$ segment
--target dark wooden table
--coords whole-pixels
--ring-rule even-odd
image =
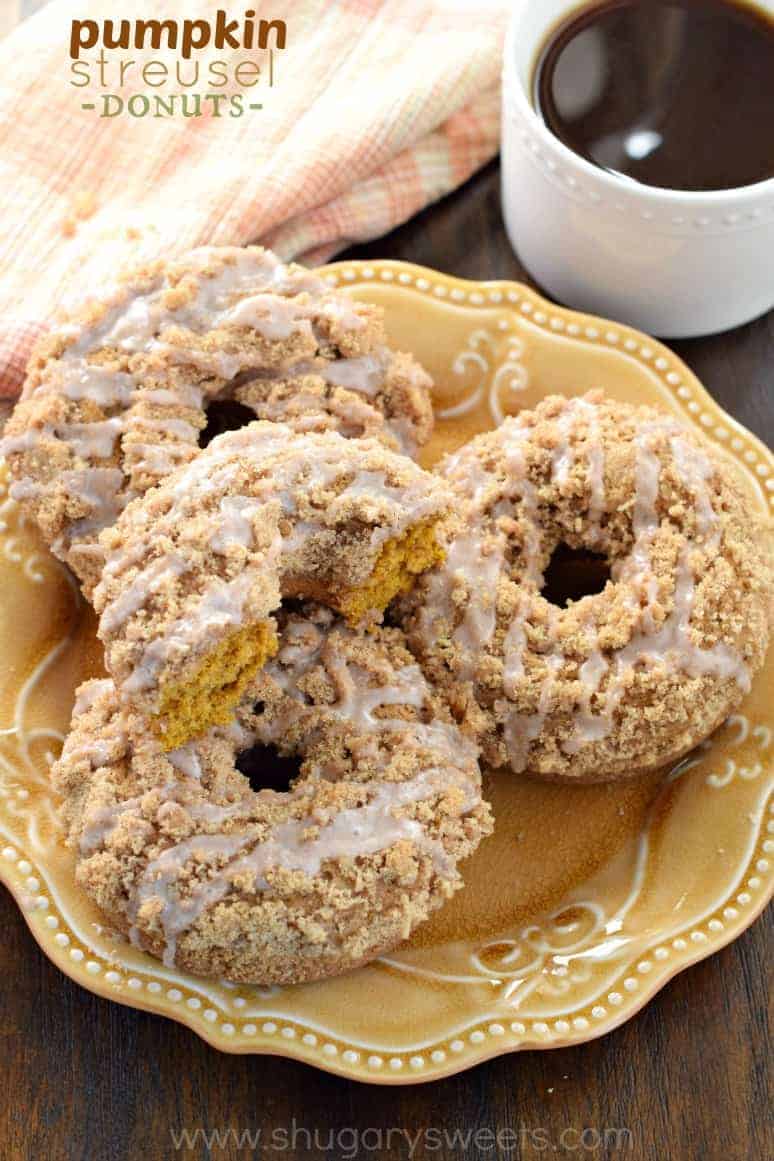
[[[771,930],[770,914],[723,952],[679,975],[632,1021],[608,1036],[578,1048],[511,1055],[431,1086],[381,1088],[344,1081],[282,1059],[220,1056],[188,1030],[168,1021],[100,1000],[71,983],[42,957],[8,893],[0,890],[0,1022],[3,1099],[0,1103],[0,1160],[36,1158],[94,1161],[175,1156],[172,1132],[224,1129],[224,1147],[182,1149],[181,1156],[227,1158],[279,1154],[288,1157],[454,1159],[505,1156],[515,1159],[565,1155],[668,1161],[756,1161],[774,1155],[768,1116],[770,1072],[767,1066],[767,935]],[[459,192],[390,236],[348,255],[401,257],[471,278],[525,278],[510,249],[500,220],[497,169],[493,164]],[[771,443],[774,432],[774,314],[724,337],[672,344],[734,416]],[[417,1137],[427,1127],[462,1133],[457,1146],[434,1148],[435,1136]],[[513,1148],[497,1153],[486,1130],[513,1129]],[[574,1149],[559,1146],[562,1131],[592,1129],[583,1149],[572,1134],[564,1138]],[[247,1136],[239,1147],[239,1132],[262,1130],[262,1147]]]

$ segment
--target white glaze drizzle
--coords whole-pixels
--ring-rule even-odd
[[[197,747],[195,742],[189,742],[165,754],[167,760],[178,770],[186,776],[199,781],[202,776],[202,769]]]
[[[708,484],[718,474],[706,453],[691,441],[681,436],[673,436],[670,440],[670,444],[673,460],[685,484],[693,491],[698,533],[709,539],[714,548],[719,543],[720,535],[719,523],[715,514]]]
[[[430,856],[439,874],[451,876],[455,870],[440,841],[429,836],[422,822],[397,813],[409,805],[460,789],[458,813],[461,817],[480,804],[475,748],[454,727],[443,722],[423,723],[375,716],[378,707],[405,705],[421,708],[430,692],[418,665],[411,663],[390,672],[388,684],[371,686],[372,675],[342,655],[327,632],[334,620],[328,610],[318,610],[315,620],[292,619],[284,628],[281,650],[264,672],[289,696],[300,703],[306,701],[297,684],[315,663],[323,663],[338,695],[334,704],[312,707],[348,722],[366,739],[397,730],[407,745],[413,742],[430,750],[428,765],[413,778],[400,782],[371,782],[358,785],[366,801],[341,811],[329,812],[314,801],[314,779],[287,793],[250,792],[234,803],[180,802],[191,818],[213,825],[241,815],[249,825],[252,800],[266,796],[302,805],[303,815],[272,825],[262,836],[242,832],[197,835],[169,848],[147,865],[130,899],[131,939],[139,944],[143,905],[160,903],[159,918],[165,941],[165,964],[173,965],[179,936],[191,926],[203,912],[225,898],[237,877],[247,877],[257,891],[268,890],[270,872],[282,869],[317,875],[326,860],[361,858],[387,849],[405,839]],[[141,806],[140,796],[109,807],[100,807],[91,812],[81,834],[81,854],[88,855],[104,844],[124,814]],[[185,777],[200,781],[203,772],[196,741],[167,754],[168,761]],[[236,751],[252,744],[263,732],[235,723],[212,732],[230,741]],[[181,875],[190,862],[210,864],[209,878],[195,882],[186,898],[180,898],[178,887]],[[181,785],[172,781],[159,788],[163,800],[156,812],[161,823],[167,805],[179,800]],[[351,640],[355,633],[339,624],[337,634]],[[110,683],[84,691],[95,699]],[[285,730],[289,719],[284,708],[280,714]]]
[[[479,651],[490,641],[495,629],[497,589],[503,566],[503,537],[484,539],[474,528],[454,537],[447,547],[445,560],[442,566],[426,577],[424,599],[419,614],[419,630],[424,640],[435,641],[440,630],[439,622],[453,617],[454,610],[460,606],[454,600],[455,591],[464,597],[464,612],[452,635],[461,652],[458,662],[458,671],[465,680],[474,676]]]
[[[31,428],[17,436],[6,436],[2,442],[2,454],[6,455],[35,448],[43,436],[54,437],[69,442],[76,454],[81,458],[107,458],[112,455],[116,440],[123,430],[123,421],[117,417],[88,423],[65,423],[52,425],[46,424],[39,428]]]
[[[319,610],[317,623],[308,619],[290,621],[283,630],[281,647],[275,658],[267,663],[263,671],[288,696],[301,703],[306,701],[298,683],[315,665],[323,665],[334,687],[336,701],[324,705],[325,714],[351,722],[364,735],[390,729],[390,718],[374,715],[376,709],[394,705],[410,706],[419,709],[430,699],[430,690],[418,664],[412,663],[392,671],[388,685],[372,685],[368,671],[336,654],[325,631],[334,621],[328,610]],[[355,634],[340,624],[338,628],[339,636],[352,641]],[[400,728],[408,728],[408,723],[401,721]],[[272,740],[261,733],[262,740]],[[411,728],[416,729],[418,724],[411,722]],[[285,728],[287,723],[283,720],[280,725]]]
[[[335,682],[338,700],[331,709],[335,715],[352,723],[356,729],[367,731],[379,728],[382,719],[375,717],[374,710],[391,705],[403,705],[421,708],[427,697],[426,687],[418,665],[409,665],[394,673],[390,685],[373,687],[368,685],[368,673],[355,665],[345,663],[342,659],[332,657],[328,660],[327,671]]]
[[[704,649],[690,638],[690,625],[696,586],[695,570],[690,560],[697,547],[690,539],[681,547],[675,570],[671,612],[659,626],[652,612],[658,596],[658,583],[650,557],[651,543],[660,523],[657,509],[661,463],[650,443],[651,435],[668,435],[672,462],[685,487],[693,493],[698,532],[715,549],[720,542],[720,530],[707,485],[715,473],[710,460],[701,449],[693,445],[680,426],[667,419],[643,425],[636,434],[635,497],[633,512],[634,544],[630,555],[613,577],[633,589],[632,603],[640,614],[640,629],[608,660],[595,645],[578,673],[585,689],[572,734],[562,748],[571,755],[590,742],[602,740],[613,729],[615,712],[622,700],[628,678],[638,666],[660,667],[666,673],[684,673],[691,677],[707,675],[734,680],[742,691],[750,690],[750,673],[740,656],[723,641]],[[607,676],[602,712],[593,713],[590,702]]]
[[[242,299],[216,320],[215,325],[248,327],[270,340],[285,340],[295,333],[305,334],[310,340],[313,336],[310,318],[316,311],[316,304],[284,298],[270,294],[259,294]]]
[[[10,483],[9,488],[9,495],[11,499],[18,502],[34,498],[40,494],[42,490],[42,485],[28,478],[20,479]]]
[[[589,742],[601,740],[610,732],[629,672],[640,665],[662,665],[669,671],[734,679],[743,691],[749,687],[749,672],[733,649],[721,642],[705,650],[692,642],[689,629],[696,582],[691,563],[692,541],[685,546],[676,567],[672,614],[660,626],[653,615],[659,596],[659,584],[650,559],[651,543],[659,527],[658,502],[662,465],[650,439],[659,436],[668,441],[673,469],[693,496],[698,536],[706,541],[705,547],[718,548],[721,530],[712,502],[710,483],[716,472],[708,455],[692,441],[684,426],[669,417],[642,424],[635,435],[634,501],[632,515],[634,542],[627,559],[612,566],[612,579],[625,585],[641,626],[625,647],[607,659],[596,642],[596,625],[589,626],[593,646],[579,669],[582,693],[571,736],[563,748],[572,754]],[[475,656],[493,639],[494,619],[475,616],[481,602],[489,609],[486,593],[496,592],[498,576],[475,567],[481,522],[496,522],[516,499],[530,539],[524,543],[523,586],[503,641],[503,688],[507,698],[515,698],[525,670],[526,622],[542,580],[537,529],[537,496],[526,475],[521,444],[528,432],[517,419],[506,419],[497,432],[510,489],[498,485],[495,474],[482,468],[473,451],[466,447],[446,460],[441,471],[468,498],[471,527],[458,539],[461,575],[469,590],[480,592],[471,620],[468,609],[454,634],[467,652],[459,676],[468,677],[474,672]],[[562,487],[582,449],[587,457],[589,494],[588,522],[592,537],[598,536],[605,508],[604,455],[596,405],[589,399],[570,400],[556,421],[560,436],[552,456],[552,481]],[[535,714],[520,714],[499,702],[509,759],[516,770],[525,768],[531,742],[541,734],[556,677],[567,661],[560,647],[559,621],[555,618],[553,631],[549,633],[550,653],[543,656],[548,668]],[[452,613],[453,565],[460,566],[452,544],[446,564],[428,580],[427,603],[437,611],[421,610],[419,624],[424,640],[434,640],[437,613]],[[587,421],[587,439],[575,442],[572,437],[580,417]],[[602,713],[591,704],[607,678]]]
[[[139,400],[159,406],[202,406],[203,390],[194,384],[182,384],[173,391],[162,388],[143,390],[142,381],[130,373],[90,362],[90,358],[105,347],[115,347],[133,354],[164,353],[229,380],[243,370],[240,357],[221,352],[207,354],[185,339],[186,332],[197,336],[217,328],[250,326],[269,339],[283,339],[299,329],[313,339],[311,318],[318,311],[345,328],[356,331],[365,325],[353,305],[331,299],[331,290],[321,278],[304,270],[292,271],[270,252],[230,248],[231,261],[209,276],[203,272],[223,251],[205,246],[187,256],[198,275],[195,298],[183,305],[167,306],[164,300],[171,283],[158,275],[128,297],[125,288],[116,288],[117,302],[63,350],[33,394],[61,394],[74,401],[92,399],[104,409],[118,409],[118,413],[100,421],[39,426],[0,442],[0,455],[33,450],[43,438],[66,441],[78,457],[88,460],[111,457],[117,439],[129,428],[139,427],[168,434],[188,447],[197,447],[198,427],[178,418],[130,414],[130,408]],[[170,472],[189,452],[173,444],[151,445],[127,447],[127,466],[160,477]],[[111,524],[132,495],[118,489],[104,509],[96,508],[89,522],[70,529],[60,540],[60,547]],[[353,365],[340,373],[358,381],[365,395],[373,389],[368,365],[356,366],[360,360],[343,360]],[[72,324],[59,329],[63,337],[77,333]],[[169,330],[174,344],[160,337]],[[39,495],[28,488],[23,498]]]
[[[125,462],[131,472],[146,472],[158,477],[166,476],[180,466],[181,461],[187,461],[195,452],[193,445],[170,443],[145,444],[136,443],[125,447]]]
[[[496,474],[481,467],[474,448],[465,447],[445,460],[441,468],[442,476],[464,496],[466,529],[448,545],[445,563],[428,577],[426,599],[419,618],[420,633],[427,640],[436,638],[438,618],[454,619],[455,591],[464,586],[466,600],[463,615],[451,634],[461,651],[456,670],[464,680],[474,676],[479,655],[491,641],[496,628],[498,589],[505,563],[506,535],[500,530],[485,532],[485,525],[497,527],[499,522],[510,517],[515,499],[520,498],[522,506],[522,575],[525,581],[539,577],[540,540],[536,525],[537,495],[528,477],[524,451],[528,430],[518,419],[506,419],[497,432],[505,478],[500,481]],[[509,641],[510,665],[519,666],[515,651],[520,645],[520,625],[515,624]]]
[[[503,641],[503,685],[506,695],[512,695],[516,683],[524,674],[524,655],[527,643],[526,622],[532,607],[533,590],[541,585],[542,575],[540,562],[541,542],[538,527],[538,497],[534,486],[527,477],[522,443],[523,435],[519,430],[518,439],[506,441],[504,447],[505,460],[509,479],[520,494],[520,512],[523,535],[522,555],[523,559],[516,609],[513,613]]]
[[[114,632],[145,604],[148,598],[175,578],[182,576],[190,567],[183,557],[170,554],[165,554],[152,561],[142,570],[136,574],[132,580],[105,609],[102,615],[100,624],[103,631],[110,633]]]
[[[524,656],[527,642],[526,621],[532,606],[532,593],[526,589],[520,589],[517,596],[518,606],[511,619],[503,641],[503,688],[507,696],[513,698],[516,693],[516,685],[524,675]]]
[[[177,619],[146,647],[131,673],[122,684],[122,693],[129,695],[151,688],[156,682],[159,673],[172,653],[189,656],[193,647],[215,630],[221,638],[228,629],[241,626],[248,619],[245,610],[253,593],[265,591],[266,569],[262,561],[258,564],[249,565],[233,579],[226,581],[219,578],[210,582],[198,600],[185,615]],[[275,606],[279,604],[279,593],[277,592]]]
[[[102,847],[115,830],[124,815],[140,807],[142,797],[136,796],[127,799],[118,804],[96,807],[89,812],[82,825],[78,846],[81,856],[88,856]]]
[[[523,714],[515,710],[510,710],[504,702],[495,708],[504,714],[504,738],[511,767],[518,774],[526,768],[530,743],[539,737],[551,708],[555,685],[559,671],[563,668],[566,658],[559,645],[560,638],[558,633],[559,611],[552,607],[549,611],[550,622],[547,636],[551,650],[542,656],[546,671],[546,675],[542,682],[536,711],[531,714]],[[518,676],[518,671],[511,668],[509,672],[511,691]],[[503,687],[506,695],[510,692],[506,686],[504,673]]]
[[[101,528],[106,518],[111,521],[117,517],[124,505],[119,494],[124,482],[123,474],[119,468],[96,468],[78,469],[60,472],[59,479],[65,484],[69,496],[80,501],[90,509],[89,514],[72,523],[66,534],[52,544],[53,551],[64,553],[68,545]],[[126,498],[131,499],[135,493],[129,492]]]
[[[381,353],[323,362],[314,371],[327,381],[335,385],[360,392],[365,395],[372,396],[377,394],[383,385],[386,359],[386,349],[382,349]]]
[[[202,513],[208,503],[212,531],[209,544],[220,554],[237,545],[253,553],[253,520],[262,509],[268,522],[281,514],[291,527],[284,537],[277,535],[270,549],[256,562],[248,563],[245,578],[225,585],[218,576],[208,576],[201,597],[187,600],[185,613],[159,637],[148,644],[122,688],[127,692],[149,689],[172,651],[179,655],[184,643],[205,642],[208,634],[240,623],[246,595],[276,565],[278,574],[304,575],[309,566],[303,554],[320,530],[360,521],[368,531],[372,553],[388,540],[401,536],[408,527],[444,512],[447,500],[439,482],[416,467],[402,485],[391,483],[389,466],[363,467],[363,449],[331,432],[316,437],[298,448],[298,455],[287,454],[294,435],[288,427],[268,423],[230,432],[214,441],[208,450],[182,470],[173,489],[171,507],[157,523],[156,533],[172,535],[191,512]],[[141,609],[168,573],[166,565],[153,563],[136,574],[102,612],[100,633],[111,634]],[[241,473],[244,456],[259,464],[264,474],[252,483],[250,494],[227,494]],[[333,496],[314,520],[299,520],[298,507],[319,488],[331,489]],[[117,577],[138,563],[132,552],[122,548],[113,553],[104,571],[107,578]],[[178,576],[186,569],[181,561],[173,566]],[[381,463],[385,453],[379,448],[375,462]],[[222,492],[216,507],[211,500]]]
[[[337,297],[330,299],[323,304],[321,313],[332,322],[336,323],[348,331],[355,331],[364,329],[366,325],[366,319],[358,313],[352,300],[346,297]]]
[[[77,718],[92,708],[98,699],[113,689],[113,681],[107,677],[103,679],[92,679],[79,687],[71,716]]]
[[[366,803],[339,811],[326,819],[307,815],[275,825],[245,853],[253,838],[245,833],[195,836],[171,847],[149,863],[133,893],[130,910],[135,943],[138,938],[137,922],[146,903],[162,904],[157,917],[165,939],[164,964],[174,966],[178,937],[192,926],[204,911],[213,908],[230,892],[237,877],[248,877],[257,892],[269,889],[268,875],[279,870],[298,871],[314,878],[325,861],[363,857],[383,851],[400,841],[409,841],[431,856],[441,874],[450,875],[453,869],[440,841],[431,839],[420,822],[395,812],[415,803],[431,799],[458,784],[470,792],[470,780],[460,772],[431,768],[406,781],[373,783],[363,788],[372,791]],[[211,856],[224,863],[205,881],[194,886],[185,899],[178,898],[176,890],[183,870],[198,856],[198,862]],[[320,829],[315,837],[310,837],[310,827],[317,822]]]
[[[219,505],[219,516],[216,530],[210,538],[210,545],[214,551],[225,555],[234,546],[251,549],[254,537],[253,526],[253,519],[263,508],[263,503],[259,500],[244,496],[226,496],[221,498]]]
[[[552,455],[552,479],[561,489],[568,480],[574,464],[579,458],[583,446],[574,438],[579,418],[585,419],[587,424],[587,436],[584,448],[587,460],[589,492],[589,505],[586,520],[586,535],[592,543],[600,537],[600,521],[605,509],[604,466],[604,449],[600,432],[597,405],[590,400],[583,398],[573,398],[568,400],[562,412],[554,421],[561,435]]]
[[[110,370],[98,365],[84,363],[71,373],[65,374],[61,371],[45,380],[36,390],[34,394],[49,394],[61,391],[65,396],[73,401],[92,400],[103,408],[126,407],[131,402],[135,389],[135,381],[131,375],[120,371]]]

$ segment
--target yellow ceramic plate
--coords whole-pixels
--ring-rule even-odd
[[[263,990],[202,980],[169,969],[111,936],[74,884],[72,858],[63,846],[46,770],[67,726],[75,685],[100,669],[93,618],[11,500],[0,497],[0,874],[23,907],[29,926],[46,954],[70,976],[99,995],[178,1019],[221,1050],[284,1054],[351,1077],[383,1083],[417,1081],[452,1073],[501,1052],[576,1043],[600,1035],[633,1015],[674,973],[728,943],[750,924],[769,899],[774,881],[774,817],[770,810],[772,767],[766,690],[771,688],[771,663],[736,716],[673,772],[623,785],[569,788],[535,784],[506,773],[486,778],[497,821],[496,831],[464,869],[468,887],[399,951],[349,976],[303,987]],[[385,308],[392,341],[417,355],[435,376],[439,425],[426,461],[550,392],[579,393],[599,385],[618,398],[658,403],[701,429],[730,457],[753,507],[763,511],[774,499],[774,460],[761,444],[720,410],[685,366],[661,345],[625,327],[559,309],[520,284],[470,283],[398,262],[336,264],[328,269],[329,280]]]

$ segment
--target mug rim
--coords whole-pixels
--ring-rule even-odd
[[[516,45],[517,27],[526,6],[534,0],[516,0],[509,18],[504,44],[502,79],[504,113],[508,100],[516,100],[545,145],[556,149],[565,162],[573,164],[588,178],[593,178],[608,189],[644,200],[667,202],[675,205],[699,207],[715,207],[731,201],[735,204],[744,203],[774,194],[774,176],[755,183],[711,191],[674,189],[670,187],[650,186],[626,178],[594,164],[571,149],[550,130],[535,108],[516,70]],[[594,0],[568,0],[562,20],[589,6]],[[745,0],[747,6],[774,15],[774,3],[761,4],[760,0]],[[544,40],[539,40],[531,47],[534,62]]]

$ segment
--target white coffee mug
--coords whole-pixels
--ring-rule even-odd
[[[503,70],[502,197],[505,222],[511,243],[535,279],[556,299],[571,306],[624,321],[662,337],[686,337],[723,331],[758,317],[774,306],[774,179],[729,191],[691,192],[663,189],[638,184],[598,167],[573,152],[553,135],[534,108],[531,89],[537,56],[553,29],[587,6],[575,0],[516,0],[506,39]],[[760,9],[774,14],[774,0],[755,0]]]

